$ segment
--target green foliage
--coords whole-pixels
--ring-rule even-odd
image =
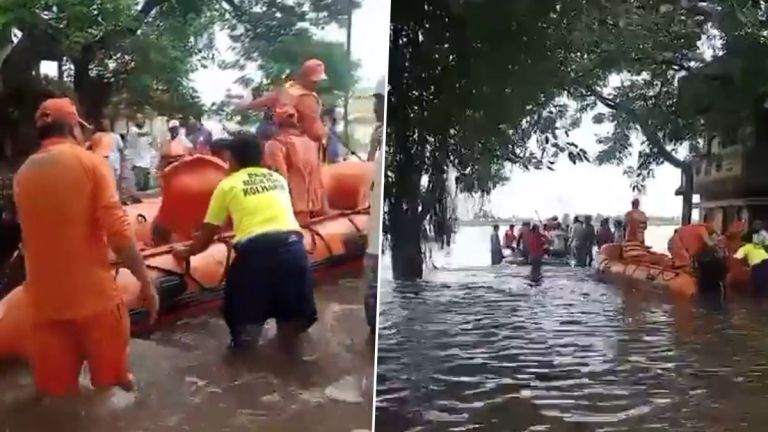
[[[34,72],[40,60],[63,60],[64,82],[56,85],[74,90],[83,114],[91,120],[104,114],[123,114],[150,109],[160,114],[173,115],[199,115],[205,110],[189,77],[200,68],[209,66],[218,60],[214,36],[217,31],[227,31],[235,43],[234,50],[239,61],[230,67],[242,67],[249,62],[260,63],[265,52],[275,51],[277,61],[285,61],[284,52],[290,52],[288,38],[310,34],[313,29],[343,21],[348,12],[359,5],[359,1],[315,0],[290,1],[278,0],[77,0],[3,0],[0,4],[0,41],[6,53],[12,27],[24,34],[2,63],[0,75],[0,140],[10,136],[12,142],[30,142],[33,135],[31,120],[35,108],[48,92]],[[350,76],[331,69],[330,74],[339,78],[334,84],[346,89],[354,83]],[[339,47],[320,44],[321,51],[336,63]],[[342,62],[339,67],[354,71],[355,66]]]
[[[259,64],[259,68],[263,76],[263,81],[274,82],[297,70],[304,61],[314,58],[321,60],[325,63],[328,79],[321,84],[319,92],[327,105],[335,105],[344,94],[351,92],[357,82],[358,62],[348,57],[346,48],[344,43],[320,40],[306,34],[302,34],[284,38],[265,52]]]
[[[322,28],[332,24],[342,24],[347,16],[360,5],[360,0],[294,0],[289,2],[282,0],[223,0],[231,19],[225,23],[234,46],[235,56],[239,65],[249,62],[258,62],[263,54],[268,51],[276,43],[287,37],[310,34],[313,28]]]
[[[289,75],[297,70],[306,59],[317,58],[324,61],[329,79],[318,91],[326,106],[336,105],[341,98],[353,89],[357,81],[358,64],[348,58],[345,44],[317,39],[312,30],[330,25],[345,25],[349,14],[360,6],[360,0],[302,0],[290,2],[279,0],[224,0],[228,7],[230,20],[225,24],[234,45],[234,58],[220,63],[223,68],[245,71],[249,64],[256,64],[259,76],[244,72],[235,82],[246,88],[254,89],[255,93],[262,94],[272,90],[274,86],[282,84]],[[211,111],[229,120],[235,120],[241,124],[253,123],[261,116],[257,113],[233,112],[230,100],[223,100],[210,107]],[[265,26],[265,21],[275,23]]]
[[[189,77],[195,70],[214,55],[213,30],[222,16],[204,0],[157,1],[138,4],[133,0],[92,1],[78,0],[56,1],[30,0],[7,0],[0,8],[0,18],[23,31],[37,28],[53,34],[60,43],[60,51],[66,60],[65,77],[70,82],[74,81],[77,92],[89,91],[87,80],[109,84],[109,94],[97,95],[108,101],[114,95],[113,109],[132,110],[143,110],[150,107],[161,112],[186,111],[200,112],[202,107],[195,91],[189,84]],[[81,104],[100,103],[99,98],[92,94],[79,94]]]
[[[632,180],[632,188],[642,191],[646,181],[651,178],[653,169],[660,164],[666,162],[681,167],[685,162],[676,155],[680,150],[695,151],[702,145],[700,121],[679,115],[677,102],[679,78],[688,71],[701,66],[706,61],[698,46],[707,30],[707,22],[691,11],[663,0],[633,1],[617,1],[604,1],[602,9],[586,8],[582,17],[582,25],[575,29],[572,54],[564,59],[571,65],[572,73],[565,87],[568,94],[576,103],[575,115],[591,114],[595,124],[607,123],[610,127],[606,134],[597,139],[601,148],[595,157],[595,163],[627,166],[625,172]],[[642,144],[632,165],[635,140]]]
[[[306,60],[314,58],[324,61],[328,78],[320,85],[318,92],[325,106],[338,105],[345,95],[351,92],[357,83],[358,62],[348,57],[345,44],[318,39],[305,33],[284,37],[273,46],[264,51],[257,66],[262,78],[258,81],[254,75],[244,74],[237,79],[236,83],[244,87],[255,89],[255,93],[260,94],[273,90],[275,86],[284,82],[286,77],[297,71]],[[228,119],[237,119],[240,124],[250,124],[260,116],[255,112],[237,113],[232,110],[232,102],[228,99],[214,104],[211,108],[212,111]],[[224,64],[230,67],[236,67],[241,61]]]
[[[448,198],[447,178],[449,167],[458,171],[458,186],[462,191],[488,193],[506,178],[507,170],[513,166],[523,168],[551,168],[558,156],[565,152],[574,161],[586,161],[588,156],[563,133],[574,121],[568,117],[567,101],[562,99],[562,84],[570,72],[562,60],[571,47],[569,29],[579,22],[573,18],[580,7],[570,2],[533,0],[508,2],[448,2],[437,0],[422,2],[395,0],[392,4],[390,43],[390,88],[387,122],[387,165],[385,195],[393,250],[419,235],[417,227],[429,216],[435,220],[448,220]],[[393,266],[396,276],[401,276],[400,267],[393,255]],[[410,253],[408,260],[413,260],[418,253]]]
[[[766,1],[745,0],[671,2],[667,0],[580,0],[411,2],[396,0],[392,2],[386,194],[391,227],[404,227],[409,223],[418,225],[447,198],[445,192],[446,166],[459,171],[459,186],[464,191],[486,193],[505,179],[504,173],[511,167],[527,169],[550,168],[559,155],[566,154],[573,163],[589,160],[578,144],[567,138],[585,119],[608,126],[608,132],[597,139],[601,148],[594,157],[595,163],[624,166],[634,189],[642,190],[656,167],[665,162],[686,170],[690,164],[680,156],[701,151],[706,121],[697,113],[689,115],[680,100],[681,79],[704,68],[709,56],[739,50],[735,79],[743,101],[766,89],[765,76],[765,54],[758,47],[766,45]],[[705,97],[715,84],[707,80],[694,86],[699,97],[709,101],[711,117],[730,109],[727,102]],[[411,227],[392,231],[394,276],[400,277],[396,255],[398,246],[414,236]],[[729,125],[748,117],[750,110],[741,109],[735,119],[719,116]],[[447,218],[445,214],[432,214],[433,218]],[[721,88],[719,95],[726,95],[729,89]]]

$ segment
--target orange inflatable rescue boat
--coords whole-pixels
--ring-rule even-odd
[[[222,234],[208,250],[194,257],[188,263],[180,263],[171,256],[171,244],[152,245],[152,224],[159,223],[172,232],[171,241],[185,241],[191,236],[193,226],[199,226],[202,222],[207,203],[216,184],[226,173],[224,165],[212,156],[194,155],[182,159],[167,167],[162,174],[163,195],[161,199],[148,199],[139,204],[126,206],[126,211],[132,220],[141,251],[160,298],[160,313],[157,321],[151,327],[138,299],[139,283],[120,263],[113,261],[116,282],[130,311],[132,330],[134,335],[150,332],[159,326],[214,309],[221,305],[222,288],[233,253],[231,232]],[[323,178],[332,213],[313,220],[303,228],[305,247],[310,257],[315,278],[328,277],[344,268],[362,269],[362,260],[366,249],[369,208],[368,197],[373,171],[371,162],[348,162],[323,166]],[[0,301],[0,358],[17,358],[24,359],[28,357],[29,325],[31,314],[22,283]]]
[[[697,292],[697,281],[693,274],[686,269],[675,269],[672,263],[671,258],[665,255],[652,252],[640,244],[632,245],[614,243],[602,246],[597,261],[597,271],[600,276],[609,279],[621,281],[634,281],[649,284],[656,288],[665,289],[676,295],[691,297]],[[635,255],[645,254],[645,259],[641,260],[626,259],[626,254]]]
[[[602,247],[597,262],[599,276],[627,281],[641,281],[667,290],[676,295],[690,297],[696,294],[699,286],[695,272],[688,263],[690,256],[697,256],[704,244],[700,234],[694,234],[703,230],[703,223],[683,226],[674,234],[670,242],[673,252],[683,250],[688,251],[676,260],[667,255],[653,252],[646,246],[639,243],[627,242],[619,244],[607,244]],[[737,241],[726,245],[719,244],[726,254],[725,261],[726,274],[725,287],[729,292],[747,292],[752,289],[749,280],[749,267],[732,256],[741,244]]]

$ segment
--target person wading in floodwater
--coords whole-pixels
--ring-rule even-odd
[[[503,254],[501,245],[501,241],[499,235],[499,225],[495,224],[492,229],[492,232],[490,236],[491,260],[492,265],[496,265],[500,264],[503,260]]]
[[[217,143],[217,151],[229,163],[230,174],[220,182],[213,193],[204,222],[197,236],[189,246],[173,248],[173,256],[182,262],[204,251],[211,245],[220,229],[231,219],[233,226],[235,256],[228,271],[224,291],[223,315],[230,332],[230,348],[236,350],[246,349],[259,341],[265,322],[272,318],[276,319],[280,346],[286,351],[294,351],[297,347],[298,338],[317,321],[317,317],[309,259],[304,247],[302,231],[294,215],[288,183],[281,175],[261,166],[263,147],[254,134],[240,133],[229,141]]]
[[[135,387],[128,365],[128,348],[130,337],[130,321],[127,308],[115,283],[114,270],[110,263],[109,248],[139,282],[140,296],[153,321],[158,312],[158,298],[136,246],[130,221],[120,203],[111,167],[103,158],[85,149],[81,126],[85,124],[80,118],[72,101],[67,98],[45,100],[34,117],[41,142],[39,150],[27,159],[15,176],[14,193],[21,229],[27,276],[24,289],[34,315],[30,345],[30,362],[36,388],[43,394],[60,396],[78,393],[82,363],[87,361],[93,386],[99,388],[119,387],[129,392]]]
[[[750,268],[750,276],[752,287],[755,293],[763,296],[768,294],[768,253],[762,245],[753,242],[751,235],[744,235],[742,239],[744,243],[737,251],[734,255],[734,257],[747,263]]]
[[[540,281],[542,278],[543,259],[547,252],[548,244],[548,239],[546,235],[540,231],[539,225],[534,224],[531,228],[527,236],[528,252],[529,255],[528,260],[531,267],[529,277],[531,281],[536,282]]]

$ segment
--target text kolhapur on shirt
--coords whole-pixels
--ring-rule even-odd
[[[242,182],[243,186],[242,191],[245,197],[266,193],[279,190],[286,190],[286,185],[281,179],[267,174],[257,173],[248,173],[248,178]]]

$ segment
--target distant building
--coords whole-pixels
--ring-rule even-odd
[[[749,222],[759,219],[768,222],[768,127],[768,95],[750,91],[742,86],[744,74],[751,73],[738,59],[723,55],[681,80],[681,99],[685,113],[703,118],[710,131],[705,138],[705,147],[701,155],[692,160],[693,172],[693,191],[700,196],[698,206],[702,219],[706,213],[712,218],[716,226],[724,230],[738,216]],[[768,83],[768,79],[763,78],[763,88]]]

